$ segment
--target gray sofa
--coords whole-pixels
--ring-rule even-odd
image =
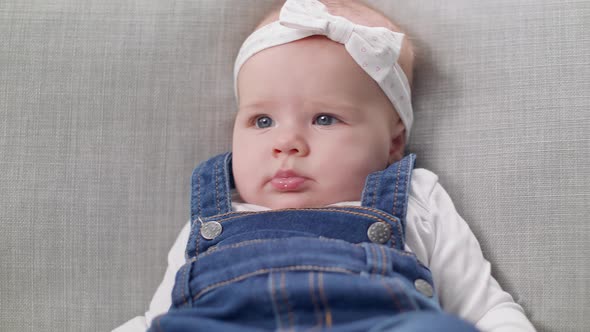
[[[235,107],[232,86],[232,64],[239,45],[272,0],[178,0],[174,1],[84,0],[4,0],[0,2],[0,282],[0,331],[107,331],[145,311],[166,267],[166,254],[189,215],[189,180],[193,167],[208,156],[230,149],[231,121]],[[416,121],[408,150],[418,154],[418,166],[434,170],[479,239],[499,281],[524,308],[539,331],[590,331],[590,38],[590,1],[528,0],[492,1],[478,0],[372,0],[373,4],[402,25],[418,47],[414,99]]]

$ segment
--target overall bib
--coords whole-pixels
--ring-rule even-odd
[[[233,212],[231,204],[231,190],[234,186],[231,164],[231,152],[213,158],[199,165],[193,173],[191,199],[191,232],[186,250],[187,263],[178,271],[172,295],[172,306],[168,313],[155,318],[149,331],[323,331],[476,331],[471,326],[441,311],[430,271],[416,259],[415,255],[404,250],[405,221],[410,182],[415,156],[410,155],[384,170],[368,175],[362,195],[362,206],[272,210],[259,212]]]

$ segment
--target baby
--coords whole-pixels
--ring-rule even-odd
[[[287,0],[282,7],[269,13],[240,49],[235,68],[235,85],[239,108],[234,126],[232,152],[215,157],[196,167],[192,177],[191,222],[184,227],[169,255],[169,267],[145,317],[139,317],[120,327],[117,331],[144,330],[151,324],[150,331],[238,331],[330,329],[343,331],[535,331],[518,304],[496,282],[475,238],[432,172],[414,168],[415,155],[403,156],[413,119],[410,90],[413,66],[412,44],[383,14],[357,1]]]

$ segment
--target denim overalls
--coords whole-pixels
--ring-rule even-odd
[[[150,331],[305,331],[309,330],[358,331],[476,331],[472,327],[442,312],[438,302],[430,271],[417,260],[414,254],[404,251],[404,230],[410,180],[415,158],[412,154],[384,170],[369,174],[362,195],[362,206],[274,210],[258,212],[232,212],[230,189],[234,187],[230,152],[203,162],[193,171],[191,201],[191,231],[186,251],[187,263],[177,272],[170,311],[154,320]]]

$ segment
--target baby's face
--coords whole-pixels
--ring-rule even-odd
[[[237,190],[245,202],[265,206],[273,209],[284,208],[319,207],[338,202],[360,200],[366,177],[369,173],[384,169],[400,151],[395,140],[405,134],[398,129],[399,118],[393,109],[390,102],[379,87],[354,61],[341,44],[330,41],[323,37],[313,37],[267,49],[253,56],[242,67],[238,78],[239,108],[234,127],[233,140],[233,171]]]

